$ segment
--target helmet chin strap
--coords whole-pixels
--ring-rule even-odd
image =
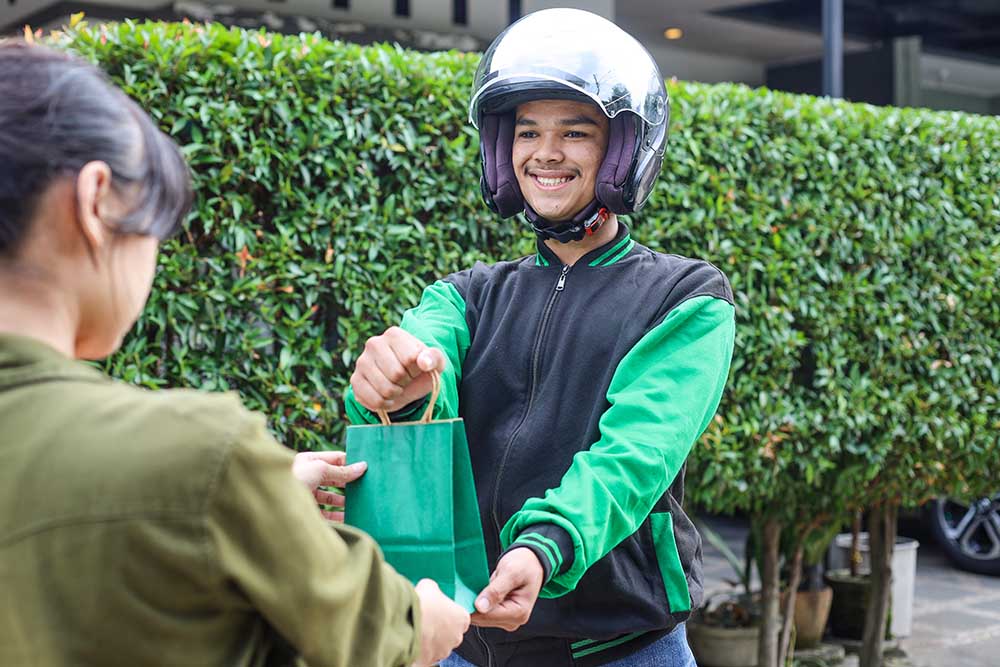
[[[525,201],[524,214],[538,236],[543,239],[552,239],[562,243],[580,240],[595,233],[609,217],[609,211],[595,199],[569,221],[554,222],[542,217]]]

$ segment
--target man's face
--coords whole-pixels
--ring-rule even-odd
[[[516,121],[512,155],[514,171],[524,198],[539,215],[554,222],[570,220],[594,199],[596,178],[607,148],[609,121],[597,106],[586,102],[563,100],[539,100],[520,105],[516,111]]]

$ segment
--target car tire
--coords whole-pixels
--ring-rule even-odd
[[[975,573],[1000,576],[1000,493],[992,499],[986,498],[969,503],[948,498],[935,499],[925,506],[925,519],[935,539],[950,560],[960,568]]]

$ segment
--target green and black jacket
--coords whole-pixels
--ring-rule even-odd
[[[466,427],[490,566],[514,545],[532,548],[546,568],[546,581],[529,622],[516,632],[471,629],[458,653],[482,666],[598,665],[641,648],[685,620],[702,599],[701,539],[681,508],[685,458],[714,415],[728,375],[734,340],[734,305],[727,277],[709,263],[653,251],[633,241],[622,223],[616,239],[567,267],[540,241],[537,255],[490,266],[479,264],[428,286],[419,305],[405,314],[401,326],[428,345],[444,350],[448,361],[435,418],[463,417]],[[348,413],[355,423],[375,423],[377,419],[348,395]]]

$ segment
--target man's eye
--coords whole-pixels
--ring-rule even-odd
[[[533,131],[523,131],[518,134],[518,137],[524,139],[529,139],[537,137],[537,133]]]
[[[577,131],[570,131],[565,135],[569,138],[582,138],[587,136],[587,134],[583,132]]]

